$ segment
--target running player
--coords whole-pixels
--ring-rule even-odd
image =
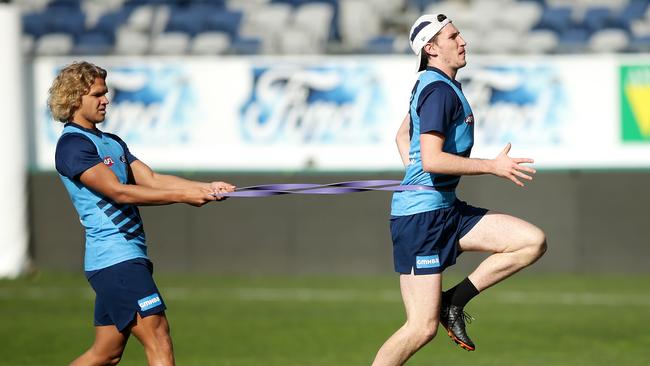
[[[434,338],[439,322],[445,327],[450,337],[466,350],[474,350],[475,346],[466,332],[464,306],[477,294],[538,260],[546,250],[546,238],[542,230],[519,218],[469,205],[456,197],[455,190],[462,175],[492,174],[507,179],[520,186],[524,185],[521,180],[531,180],[535,170],[523,164],[532,163],[532,159],[509,157],[510,144],[494,159],[469,158],[473,142],[473,113],[456,78],[457,71],[466,65],[466,43],[449,18],[442,14],[422,15],[413,25],[410,32],[410,45],[417,57],[417,70],[422,72],[412,91],[409,112],[402,123],[396,139],[401,157],[407,167],[403,185],[421,184],[435,187],[434,191],[412,191],[396,192],[393,197],[390,224],[393,243],[395,269],[400,275],[400,286],[407,317],[406,323],[385,342],[376,355],[373,365],[402,365],[419,349]],[[492,253],[475,271],[453,288],[442,293],[442,271],[455,263],[457,256],[464,251],[480,251]]]

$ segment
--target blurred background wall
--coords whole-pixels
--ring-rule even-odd
[[[650,9],[646,0],[522,0],[427,1],[423,0],[110,0],[21,0],[7,4],[21,15],[20,48],[12,51],[24,60],[28,162],[29,254],[36,268],[82,270],[83,234],[75,213],[53,167],[53,150],[62,126],[52,120],[46,108],[47,89],[59,68],[75,60],[88,60],[108,69],[111,105],[103,129],[120,134],[134,154],[156,169],[200,179],[220,179],[242,186],[279,182],[324,183],[362,179],[401,179],[403,169],[392,140],[407,109],[410,92],[417,77],[407,37],[412,22],[423,12],[442,12],[450,16],[468,43],[468,66],[457,75],[476,115],[474,157],[492,158],[510,141],[513,145],[512,155],[536,158],[537,179],[522,190],[496,177],[464,177],[458,195],[470,203],[517,215],[542,227],[549,237],[549,251],[534,271],[593,272],[647,272],[649,207],[650,163]],[[152,258],[161,270],[237,273],[391,273],[393,263],[387,222],[391,195],[377,192],[332,196],[284,196],[256,199],[235,198],[198,209],[183,205],[142,208]],[[482,257],[466,253],[455,269],[471,268]]]
[[[248,274],[361,274],[392,273],[392,247],[388,226],[390,195],[384,192],[368,192],[334,196],[314,196],[292,195],[254,199],[234,198],[199,209],[181,205],[141,208],[151,256],[159,270]],[[473,204],[516,215],[532,222],[544,229],[548,235],[549,250],[542,260],[528,270],[546,272],[608,273],[647,272],[649,255],[648,218],[650,175],[644,172],[541,172],[525,190],[495,177],[463,177],[459,197]],[[83,233],[73,208],[58,178],[51,174],[31,174],[30,185],[33,259],[41,268],[77,270],[82,266]],[[205,174],[191,176],[198,179],[218,178],[245,185],[267,182],[329,182],[368,178],[400,179],[398,173],[330,174],[298,174],[279,175]],[[480,254],[464,253],[453,270],[469,270],[483,258]]]

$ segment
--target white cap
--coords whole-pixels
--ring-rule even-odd
[[[417,71],[421,71],[426,68],[427,64],[421,62],[421,53],[424,47],[436,34],[440,32],[443,27],[452,21],[443,14],[426,14],[419,17],[412,26],[409,35],[410,45],[412,50],[417,56]]]

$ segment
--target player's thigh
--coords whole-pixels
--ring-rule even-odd
[[[480,219],[476,225],[459,240],[459,245],[462,251],[481,251],[501,253],[514,251],[530,245],[540,244],[545,240],[543,231],[536,226],[522,219],[506,214],[501,213],[494,211],[489,211]]]
[[[170,330],[168,321],[164,312],[162,312],[155,314],[142,317],[138,312],[132,327],[130,329],[131,333],[138,338],[138,339],[144,346],[158,344],[161,342],[168,342],[171,344]]]
[[[121,356],[123,352],[129,337],[129,332],[121,332],[113,325],[106,326],[95,326],[95,339],[92,348],[95,353],[104,357],[105,358],[116,358]]]
[[[404,274],[400,275],[400,286],[408,321],[411,322],[417,322],[423,324],[430,324],[437,325],[439,314],[442,280],[442,275],[439,273],[424,275]]]

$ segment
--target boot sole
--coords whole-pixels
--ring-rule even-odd
[[[468,345],[456,337],[449,329],[445,328],[447,331],[447,335],[457,344],[463,349],[467,350],[468,351],[474,351],[475,349],[476,348],[469,345]]]

